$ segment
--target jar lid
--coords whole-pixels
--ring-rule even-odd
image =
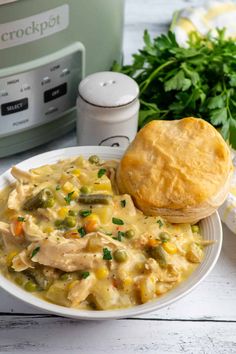
[[[93,105],[101,107],[113,107],[113,108],[126,105],[130,103],[135,100],[138,96],[139,92],[139,88],[137,84],[133,79],[126,75],[119,73],[106,71],[108,72],[99,72],[88,76],[83,80],[81,82],[79,86],[79,94],[82,99]]]

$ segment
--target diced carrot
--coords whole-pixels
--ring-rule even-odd
[[[99,226],[97,220],[93,220],[91,219],[87,221],[84,225],[84,227],[86,231],[86,233],[89,233],[97,231]]]
[[[14,232],[14,236],[18,237],[23,235],[23,222],[18,220],[15,220],[14,223],[14,228],[13,226]]]
[[[150,238],[147,243],[149,245],[147,246],[154,247],[159,243],[158,240]]]

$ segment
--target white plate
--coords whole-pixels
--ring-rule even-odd
[[[35,307],[45,311],[63,316],[81,319],[93,320],[98,319],[114,319],[140,315],[149,312],[160,309],[167,306],[186,295],[198,285],[210,272],[213,268],[219,256],[222,244],[222,229],[220,219],[217,212],[200,222],[201,229],[204,239],[217,241],[216,243],[206,248],[205,253],[205,257],[203,261],[194,272],[190,275],[188,279],[169,292],[165,295],[153,301],[127,309],[102,311],[89,311],[63,307],[58,305],[52,304],[36,297],[17,286],[0,274],[0,286],[9,293],[21,300]],[[116,148],[95,146],[95,147],[85,146],[87,147],[75,147],[56,150],[35,156],[16,165],[22,169],[27,170],[46,164],[54,163],[61,159],[65,159],[74,156],[81,155],[86,158],[93,154],[97,154],[103,159],[116,159],[122,156],[124,150]],[[9,170],[0,176],[0,190],[4,187],[15,180],[12,177]]]

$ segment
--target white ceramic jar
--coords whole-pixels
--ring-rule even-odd
[[[77,135],[78,145],[91,145],[114,146],[126,148],[136,135],[138,126],[138,122],[139,100],[138,101],[139,88],[136,82],[131,78],[126,75],[114,72],[100,72],[91,75],[82,80],[79,86],[79,94],[77,102]]]

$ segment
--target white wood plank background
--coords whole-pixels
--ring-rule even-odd
[[[173,354],[183,353],[204,354],[223,354],[236,353],[236,236],[224,227],[224,239],[222,252],[219,260],[215,268],[205,281],[195,290],[185,298],[165,309],[132,319],[104,322],[90,322],[70,320],[44,314],[17,300],[0,289],[0,353],[21,353],[28,354],[32,353],[83,354],[109,353],[120,354],[138,353]],[[172,11],[193,4],[200,4],[204,1],[172,0],[165,1],[151,0],[126,0],[126,19],[124,45],[125,63],[130,62],[132,53],[142,46],[142,37],[143,31],[146,27],[153,36],[167,30],[170,22]],[[58,148],[76,145],[75,133],[74,132],[58,140],[24,153],[19,154],[10,158],[0,159],[0,173],[15,163],[39,153]]]

